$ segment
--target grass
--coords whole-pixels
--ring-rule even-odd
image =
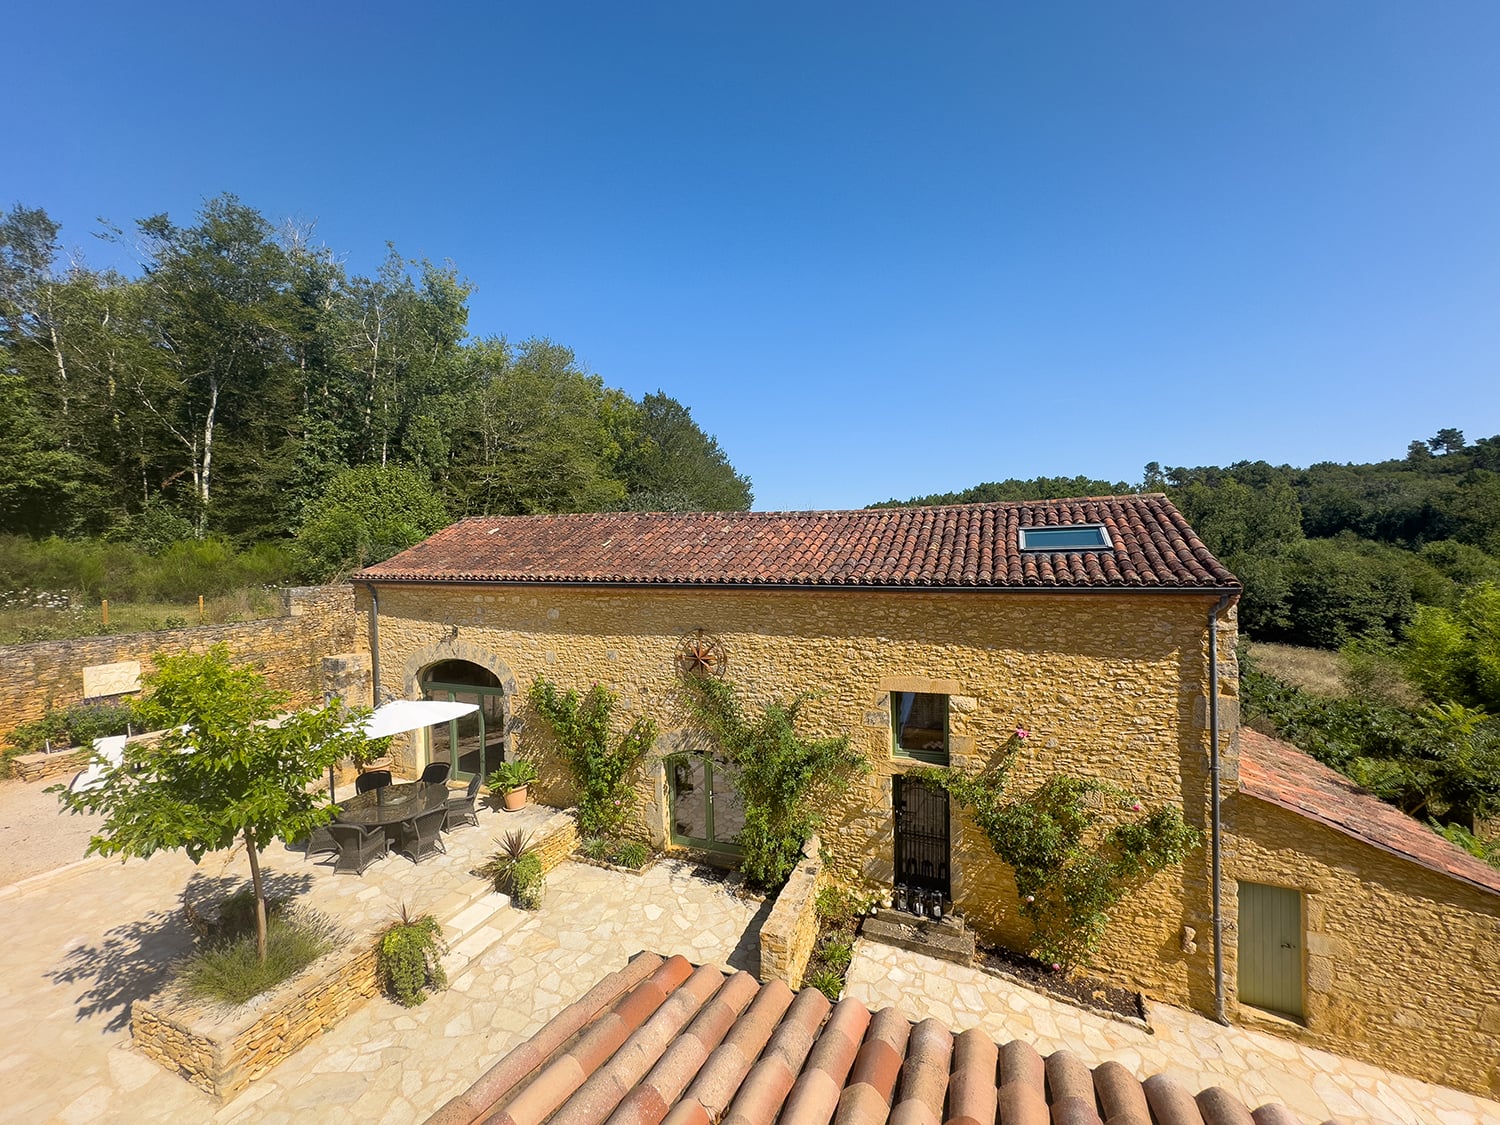
[[[71,607],[53,608],[27,606],[0,608],[0,645],[153,631],[207,624],[225,624],[276,616],[281,612],[279,602],[269,591],[253,588],[205,599],[203,618],[200,622],[196,599],[190,604],[151,601],[125,602],[109,601],[109,625],[104,625],[101,605],[97,602],[82,604],[76,599]]]
[[[1340,652],[1255,641],[1247,643],[1247,651],[1261,670],[1281,681],[1314,693],[1328,697],[1342,697],[1347,695],[1347,663]]]
[[[342,935],[330,920],[309,910],[279,909],[268,918],[267,957],[263,963],[258,959],[253,922],[247,930],[242,924],[231,927],[232,933],[209,939],[180,963],[176,980],[189,998],[236,1006],[280,984],[338,946]]]

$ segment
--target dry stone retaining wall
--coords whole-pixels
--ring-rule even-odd
[[[132,1003],[132,1034],[135,1045],[150,1058],[225,1102],[290,1056],[305,1043],[334,1025],[377,992],[375,948],[369,943],[351,956],[348,945],[326,956],[283,985],[226,1016],[172,999],[168,993]]]
[[[799,989],[816,944],[819,928],[816,910],[817,895],[823,881],[823,865],[819,856],[821,843],[815,834],[804,846],[803,857],[778,895],[771,912],[760,930],[760,981],[782,980],[793,990]]]
[[[241,623],[35,643],[0,647],[0,682],[6,689],[0,696],[0,742],[16,726],[42,717],[49,710],[64,708],[85,699],[84,668],[135,661],[148,671],[153,654],[201,653],[218,643],[226,644],[236,660],[253,664],[265,674],[272,686],[291,695],[294,706],[321,702],[324,691],[323,658],[368,648],[366,636],[356,629],[352,586],[295,587],[281,591],[283,616]],[[331,688],[361,688],[357,660],[352,668],[339,667],[342,682],[326,685]],[[369,704],[368,690],[349,699],[350,703]]]

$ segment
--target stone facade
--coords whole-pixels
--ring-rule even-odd
[[[1225,802],[1225,956],[1232,1017],[1239,1021],[1419,1077],[1494,1097],[1500,1095],[1500,897],[1432,871],[1267,802],[1237,794]],[[1233,987],[1237,979],[1237,884],[1239,880],[1288,888],[1301,893],[1303,922],[1303,1019],[1284,1019],[1238,1002]]]
[[[1021,724],[1033,732],[1018,766],[1016,784],[1029,786],[1060,770],[1104,777],[1148,799],[1180,805],[1189,823],[1207,824],[1207,618],[1215,596],[1193,595],[1002,593],[983,591],[747,590],[384,584],[379,591],[378,658],[384,692],[414,698],[424,668],[445,659],[470,659],[492,671],[515,701],[508,717],[509,745],[539,765],[536,799],[561,807],[572,802],[571,784],[544,722],[525,702],[524,690],[539,675],[580,691],[602,681],[618,694],[620,730],[637,714],[650,714],[664,732],[642,776],[634,830],[659,846],[668,840],[665,755],[698,745],[680,698],[674,659],[680,637],[701,627],[724,642],[733,678],[749,706],[814,690],[802,716],[807,734],[848,734],[873,767],[830,812],[822,837],[832,878],[871,889],[891,885],[893,866],[892,778],[915,763],[893,754],[890,692],[926,689],[951,694],[950,743],[956,765],[985,763]],[[1184,954],[1179,935],[1185,924],[1207,933],[1210,923],[1207,849],[1132,896],[1106,938],[1099,962],[1110,975],[1160,998],[1204,1009],[1212,1004],[1211,947]],[[955,903],[982,932],[1022,945],[1028,931],[1016,914],[1012,878],[977,831],[955,812],[951,853]],[[1236,685],[1233,609],[1221,623],[1224,748],[1230,753]],[[420,769],[425,749],[416,745],[408,769]],[[368,614],[369,594],[360,587],[358,605]]]
[[[306,1042],[321,1034],[378,991],[374,944],[367,942],[352,950],[348,944],[323,958],[265,996],[256,999],[225,1016],[177,1001],[167,994],[133,1002],[131,1031],[135,1046],[152,1059],[225,1102],[297,1051]]]
[[[891,692],[916,690],[949,696],[949,752],[954,765],[976,767],[992,762],[1018,726],[1027,729],[1011,784],[1026,792],[1059,771],[1111,781],[1151,803],[1171,803],[1206,834],[1209,820],[1209,594],[649,588],[445,584],[382,584],[378,630],[384,691],[416,697],[423,669],[441,659],[471,659],[492,671],[508,691],[507,750],[530,757],[542,772],[536,798],[559,807],[572,802],[570,782],[547,727],[523,699],[526,687],[540,674],[566,689],[602,682],[619,695],[618,729],[642,713],[655,719],[663,733],[639,780],[632,830],[660,847],[669,844],[668,755],[709,748],[687,719],[673,660],[680,639],[700,628],[721,640],[746,707],[813,691],[801,717],[805,735],[847,735],[872,766],[831,809],[821,831],[827,878],[872,892],[890,887],[894,873],[894,779],[916,763],[893,752]],[[1225,980],[1231,1017],[1424,1077],[1493,1095],[1500,1019],[1493,974],[1500,955],[1492,897],[1238,793],[1236,623],[1232,606],[1219,619],[1221,774],[1227,824]],[[1114,912],[1095,964],[1099,974],[1158,999],[1212,1014],[1214,993],[1210,854],[1207,846],[1128,895]],[[1261,1015],[1235,1001],[1235,879],[1251,877],[1303,890],[1307,904],[1307,1016],[1302,1024]],[[955,808],[949,831],[954,904],[983,936],[1025,949],[1031,928],[1020,916],[1012,876],[976,825]],[[772,961],[792,960],[792,944],[772,929]],[[410,766],[420,769],[426,750],[417,743]]]
[[[7,688],[0,700],[0,742],[16,726],[42,717],[49,710],[67,707],[85,699],[84,668],[136,661],[148,672],[152,655],[203,651],[223,642],[237,661],[253,664],[266,675],[272,686],[289,694],[295,706],[321,702],[326,689],[358,683],[357,670],[341,685],[324,685],[323,658],[368,647],[365,634],[356,632],[352,587],[344,586],[294,588],[281,591],[283,616],[219,626],[201,626],[154,632],[85,638],[0,647],[0,680]],[[367,685],[363,696],[349,698],[349,703],[369,704]]]
[[[806,969],[815,948],[819,927],[816,908],[818,892],[824,882],[824,869],[820,856],[821,842],[815,834],[804,846],[802,859],[778,894],[773,909],[760,929],[760,956],[759,975],[762,982],[782,980],[794,991],[801,987]]]

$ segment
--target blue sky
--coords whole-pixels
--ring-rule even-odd
[[[473,284],[471,331],[564,342],[609,383],[637,395],[660,388],[684,402],[754,482],[757,508],[849,507],[1011,477],[1081,474],[1136,482],[1144,465],[1380,459],[1449,425],[1473,438],[1500,433],[1500,69],[1500,7],[1492,3],[870,4],[62,3],[25,5],[6,16],[9,143],[0,167],[0,205],[44,206],[93,264],[109,263],[111,248],[90,238],[98,215],[122,225],[163,210],[185,223],[204,198],[230,190],[271,218],[308,218],[354,271],[373,271],[391,240],[407,255],[451,260]]]

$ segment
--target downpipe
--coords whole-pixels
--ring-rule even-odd
[[[378,621],[379,615],[379,603],[377,589],[373,583],[367,583],[366,587],[371,597],[370,638],[372,662],[372,707],[380,707],[381,686],[379,631]]]
[[[1214,959],[1215,1020],[1222,1025],[1230,1025],[1225,1010],[1225,997],[1223,951],[1223,916],[1221,904],[1222,889],[1220,748],[1219,675],[1217,628],[1220,614],[1235,598],[1235,594],[1224,594],[1208,613],[1210,781],[1212,920]]]

